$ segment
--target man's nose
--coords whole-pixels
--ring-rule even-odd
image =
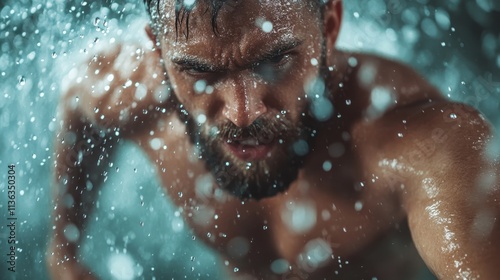
[[[242,128],[250,125],[258,118],[267,112],[267,109],[263,101],[263,87],[258,82],[251,79],[245,79],[240,76],[228,84],[225,93],[225,104],[222,112],[225,118],[226,118],[237,126]]]

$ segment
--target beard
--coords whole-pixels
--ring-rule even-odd
[[[259,200],[286,191],[292,182],[296,180],[299,170],[303,165],[307,154],[301,153],[297,154],[294,149],[294,144],[305,141],[310,148],[315,134],[312,126],[315,122],[307,115],[295,124],[283,117],[279,118],[273,117],[261,117],[245,128],[240,128],[229,121],[213,126],[206,124],[198,124],[191,115],[179,104],[177,111],[181,120],[186,124],[186,129],[190,139],[198,153],[200,159],[204,160],[206,167],[212,174],[219,188],[243,200],[252,199]],[[238,139],[252,139],[261,144],[274,144],[269,156],[264,159],[256,161],[244,161],[233,154],[224,146]]]

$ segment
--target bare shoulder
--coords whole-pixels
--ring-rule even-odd
[[[491,127],[488,121],[475,109],[467,105],[448,101],[422,103],[404,107],[396,108],[387,112],[383,116],[371,121],[358,121],[352,130],[353,144],[360,155],[366,154],[371,156],[361,156],[362,162],[369,172],[377,175],[380,179],[379,183],[385,187],[389,187],[400,192],[400,185],[410,185],[429,177],[440,177],[457,176],[464,174],[457,171],[463,167],[470,168],[478,168],[484,161],[488,144],[492,141]]]
[[[400,107],[411,106],[417,103],[439,102],[446,100],[436,88],[432,85],[421,75],[411,67],[401,62],[370,54],[355,53],[338,51],[332,63],[338,71],[331,71],[335,77],[331,80],[336,80],[343,85],[340,90],[343,94],[343,98],[348,99],[353,106],[345,109],[342,103],[339,109],[349,111],[357,111],[367,113],[371,110],[372,115],[376,117],[385,111]],[[371,117],[365,114],[361,117]]]
[[[75,68],[71,69],[63,80],[63,96],[62,105],[66,114],[74,114],[82,116],[89,122],[104,128],[116,127],[126,131],[138,124],[142,126],[152,118],[143,117],[149,113],[165,111],[163,107],[170,93],[158,53],[143,44],[130,42],[116,43],[97,52],[82,60]]]

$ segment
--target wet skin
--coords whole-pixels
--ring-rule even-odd
[[[182,27],[177,38],[175,32],[154,35],[147,29],[148,35],[160,45],[155,50],[129,42],[112,46],[69,74],[61,107],[62,126],[56,144],[55,231],[50,251],[49,265],[54,279],[94,279],[88,270],[77,262],[79,240],[66,240],[62,231],[69,222],[84,230],[84,215],[88,216],[93,206],[92,197],[102,180],[97,164],[104,166],[118,140],[131,140],[143,149],[157,168],[163,186],[198,236],[221,254],[221,259],[229,261],[228,274],[233,278],[280,279],[293,276],[311,279],[356,279],[376,277],[380,279],[410,279],[424,262],[440,279],[493,279],[499,274],[500,250],[500,205],[499,164],[485,159],[487,142],[492,141],[489,125],[475,109],[447,101],[426,81],[406,66],[374,56],[341,52],[334,48],[341,21],[341,2],[329,1],[321,21],[315,9],[303,3],[267,2],[260,5],[248,0],[238,4],[235,11],[223,7],[218,18],[219,34],[214,36],[208,13],[203,14],[204,6],[196,7],[190,17],[189,38],[184,37]],[[261,167],[250,172],[268,171],[271,175],[288,168],[286,154],[291,143],[274,141],[258,146],[252,144],[255,139],[234,139],[215,143],[218,150],[235,170],[214,174],[204,160],[198,158],[198,151],[188,135],[194,133],[179,116],[179,103],[197,121],[202,113],[201,135],[208,135],[211,127],[228,123],[243,129],[262,119],[282,118],[296,127],[315,116],[304,88],[316,76],[324,80],[334,112],[328,120],[313,122],[315,138],[309,142],[309,150],[294,180],[280,193],[266,198],[242,200],[218,188],[217,179],[228,174],[244,174],[247,161]],[[298,227],[288,222],[293,206],[314,209],[316,222],[307,227]],[[315,263],[307,262],[305,251],[315,244],[323,244],[323,250],[334,255]],[[293,269],[282,275],[273,274],[269,266],[277,259],[286,259]],[[237,237],[253,241],[244,255],[235,254],[230,241]],[[373,90],[392,95],[388,108],[379,108],[371,100]],[[255,24],[258,17],[272,21],[273,29],[268,34]],[[197,93],[194,84],[204,79],[211,88],[209,93]],[[127,80],[144,85],[144,94],[137,95],[136,86],[126,86]],[[74,202],[69,208],[62,202],[66,194],[73,196]],[[93,191],[81,191],[87,180],[93,181]],[[397,238],[402,238],[403,246],[388,250]],[[174,30],[172,17],[163,21],[168,30]],[[167,3],[163,13],[173,15],[173,7]],[[166,79],[171,86],[170,92],[163,83]]]

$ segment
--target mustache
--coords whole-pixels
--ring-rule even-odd
[[[300,129],[290,121],[284,118],[267,118],[261,117],[248,126],[243,128],[237,126],[233,123],[229,121],[225,123],[216,126],[216,133],[211,133],[209,136],[209,141],[218,141],[222,140],[229,143],[252,139],[261,144],[268,144],[278,138],[285,140],[291,137],[296,138],[300,133]]]

